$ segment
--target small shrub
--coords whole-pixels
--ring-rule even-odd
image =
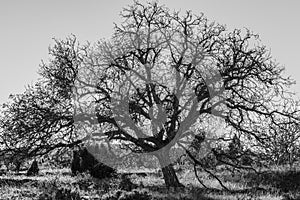
[[[41,200],[79,200],[81,199],[79,193],[70,189],[66,188],[52,188],[52,190],[47,192],[42,193],[39,197],[38,199]]]
[[[137,186],[137,185],[133,183],[130,179],[126,174],[122,174],[121,177],[121,181],[119,185],[119,189],[127,191],[130,191],[138,187]]]
[[[27,172],[27,176],[30,176],[37,175],[39,172],[38,162],[35,160],[34,160],[31,165]]]
[[[116,170],[98,161],[87,149],[88,148],[84,148],[76,152],[75,150],[73,153],[73,159],[71,165],[72,174],[75,175],[78,173],[87,172],[89,172],[92,177],[100,179],[114,177],[116,174]]]
[[[71,163],[71,170],[73,175],[75,175],[79,172],[80,173],[82,172],[80,164],[81,160],[79,152],[75,151],[73,151],[73,159]]]

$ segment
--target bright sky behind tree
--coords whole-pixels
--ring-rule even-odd
[[[53,0],[49,1],[33,0],[20,1],[14,0],[0,1],[0,104],[6,102],[9,94],[21,93],[25,90],[25,86],[35,82],[38,77],[37,73],[41,60],[48,61],[48,48],[53,42],[53,38],[63,39],[73,33],[82,44],[87,41],[94,42],[103,38],[109,38],[112,33],[113,23],[120,23],[120,19],[119,14],[123,7],[132,3],[132,0],[84,0]],[[199,14],[203,12],[209,20],[227,25],[228,29],[239,28],[247,28],[260,35],[261,40],[271,51],[273,57],[282,65],[286,66],[286,74],[290,76],[298,82],[292,89],[300,95],[300,68],[298,60],[300,56],[299,45],[300,47],[300,1],[296,0],[290,0],[286,1],[280,0],[254,0],[250,1],[242,0],[186,0],[182,1],[160,0],[160,3],[165,5],[172,10],[180,10],[183,12],[187,10],[192,10],[194,14]],[[143,0],[139,2],[147,2]]]

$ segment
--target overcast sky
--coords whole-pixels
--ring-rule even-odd
[[[35,82],[38,76],[37,71],[42,59],[48,61],[48,48],[53,42],[52,38],[58,38],[62,39],[71,34],[75,34],[82,43],[89,41],[93,42],[99,39],[111,37],[113,22],[118,23],[120,20],[119,13],[124,6],[132,3],[132,0],[61,0],[51,0],[46,1],[38,0],[0,0],[0,7],[0,103],[7,101],[8,95],[23,92],[25,85]],[[263,43],[271,50],[273,56],[278,62],[286,67],[286,73],[292,76],[298,82],[293,89],[300,94],[300,78],[298,75],[300,71],[299,64],[300,53],[299,49],[300,43],[300,0],[254,0],[250,1],[242,0],[185,0],[181,1],[165,0],[159,2],[172,9],[184,11],[191,10],[195,13],[203,12],[209,19],[222,24],[226,24],[229,29],[246,27],[259,34]]]

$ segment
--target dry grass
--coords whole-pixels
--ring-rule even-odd
[[[132,193],[119,190],[120,178],[100,180],[93,179],[88,175],[84,174],[76,177],[72,177],[69,169],[61,169],[41,170],[40,176],[28,177],[22,174],[17,175],[9,174],[0,177],[0,199],[38,199],[42,194],[54,192],[61,188],[67,188],[73,192],[80,194],[82,199],[114,199],[113,196],[117,199],[127,195],[131,196],[136,194],[140,195],[145,193],[146,197],[151,196],[151,199],[184,199],[188,200],[195,199],[203,199],[211,200],[218,199],[223,200],[227,199],[240,200],[256,199],[267,200],[279,200],[300,199],[300,171],[290,171],[276,168],[272,172],[264,171],[258,175],[254,173],[238,173],[233,176],[225,172],[220,174],[224,182],[231,192],[225,191],[217,181],[203,172],[199,173],[199,175],[203,181],[210,189],[206,189],[197,181],[192,172],[186,171],[180,173],[179,178],[186,187],[178,190],[168,189],[164,186],[163,178],[151,171],[147,171],[147,176],[130,175],[130,178],[136,187]]]

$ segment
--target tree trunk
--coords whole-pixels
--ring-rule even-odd
[[[172,187],[176,188],[178,187],[182,187],[182,184],[180,184],[179,180],[173,167],[173,165],[170,161],[169,155],[169,151],[166,151],[162,152],[158,153],[160,154],[156,154],[157,159],[158,158],[162,171],[162,172],[166,187],[168,188]]]

